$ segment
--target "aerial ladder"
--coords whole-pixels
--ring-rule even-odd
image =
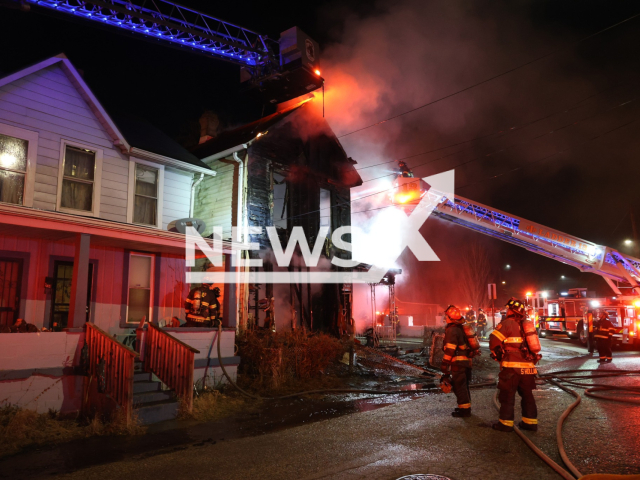
[[[399,206],[403,204],[414,205],[422,201],[434,208],[431,214],[443,220],[523,248],[529,251],[577,268],[582,272],[591,273],[601,276],[613,291],[617,299],[626,302],[632,309],[622,309],[623,313],[619,319],[619,333],[624,342],[638,342],[640,338],[640,269],[640,259],[628,255],[610,247],[600,245],[468,199],[457,195],[447,194],[433,189],[421,179],[399,173],[391,193],[393,203]],[[623,294],[621,284],[631,290],[632,294]],[[624,313],[633,310],[633,314]]]
[[[321,88],[324,82],[319,69],[319,45],[296,26],[282,33],[278,42],[264,35],[167,0],[27,0],[0,0],[0,5],[43,13],[48,12],[57,16],[82,18],[87,21],[110,26],[125,32],[197,52],[206,56],[235,64],[240,66],[240,80],[247,91],[259,97],[265,103],[280,103]]]

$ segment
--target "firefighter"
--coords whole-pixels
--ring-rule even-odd
[[[608,313],[604,311],[601,311],[594,325],[594,337],[597,343],[597,347],[599,355],[598,363],[612,363],[612,354],[611,343],[613,334],[615,331],[614,325],[610,322]]]
[[[487,320],[486,315],[483,309],[479,308],[478,312],[477,325],[477,332],[479,337],[483,339],[485,338],[485,331],[487,324]]]
[[[532,392],[536,388],[535,379],[537,372],[535,365],[540,358],[540,344],[534,324],[525,318],[525,305],[520,301],[512,297],[507,304],[506,318],[502,321],[490,335],[490,344],[491,356],[501,364],[498,387],[500,404],[499,421],[493,424],[493,429],[506,432],[513,432],[515,396],[517,391],[521,398],[522,420],[518,425],[521,429],[537,431],[537,409],[535,400]]]
[[[465,327],[470,331],[465,334],[464,320],[458,308],[450,304],[445,311],[447,325],[445,331],[444,344],[443,348],[444,352],[441,369],[443,373],[440,383],[450,384],[456,397],[458,406],[451,415],[455,417],[471,417],[471,400],[469,386],[471,375],[472,359],[475,354],[479,353],[479,345],[469,327]],[[475,345],[470,345],[467,333],[471,334],[475,340]]]
[[[197,287],[191,290],[185,302],[186,323],[184,327],[218,327],[221,321],[220,310],[220,304],[218,300],[220,296],[220,289],[208,283],[203,283],[201,287]]]

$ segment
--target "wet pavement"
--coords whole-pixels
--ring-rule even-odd
[[[355,478],[394,479],[414,473],[440,474],[454,480],[473,479],[554,479],[559,477],[536,457],[515,434],[506,434],[492,431],[489,424],[497,418],[492,399],[495,388],[473,390],[473,417],[464,419],[453,419],[449,414],[455,403],[454,396],[419,392],[414,395],[392,395],[376,398],[354,395],[272,402],[259,414],[224,420],[213,424],[181,424],[182,428],[169,430],[173,424],[155,427],[155,432],[141,437],[94,438],[16,456],[0,463],[0,478],[42,478],[56,476],[67,478],[135,478],[280,479]],[[564,426],[564,439],[568,455],[582,473],[640,473],[639,439],[640,407],[582,397],[582,402]],[[549,455],[561,464],[555,441],[556,420],[574,398],[555,386],[543,385],[535,393],[540,413],[540,431],[526,434]],[[564,348],[561,341],[543,340],[544,363],[539,371],[598,368],[595,357],[575,356],[583,352],[578,348]],[[614,364],[600,366],[601,370],[640,369],[640,357],[635,352],[614,352]],[[599,379],[597,383],[640,384],[640,376],[621,379]],[[498,373],[494,364],[478,369],[479,378],[486,379]],[[397,382],[405,388],[421,388],[420,382],[415,387],[407,377]]]

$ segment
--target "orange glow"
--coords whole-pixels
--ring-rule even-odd
[[[403,193],[399,193],[394,196],[395,203],[404,204],[405,204],[414,200],[418,200],[420,196],[420,193],[416,191],[411,191],[413,192]]]
[[[639,307],[640,307],[640,300],[638,300],[634,302],[634,306]]]
[[[532,296],[532,293],[530,292],[526,292],[526,296],[528,297]]]
[[[314,72],[316,75],[320,76],[321,74],[320,70],[318,69],[317,68]]]

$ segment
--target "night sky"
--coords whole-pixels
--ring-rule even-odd
[[[407,160],[420,177],[455,168],[457,194],[588,240],[633,253],[622,241],[632,237],[632,216],[640,223],[640,121],[640,17],[587,40],[576,41],[640,12],[638,1],[528,1],[456,2],[393,1],[383,2],[202,2],[183,0],[184,4],[273,37],[292,26],[299,26],[323,46],[323,75],[327,81],[327,118],[339,136],[435,100],[553,51],[557,53],[464,93],[373,128],[340,138],[347,152],[362,167],[424,152]],[[239,67],[226,63],[86,23],[1,8],[0,13],[0,73],[6,74],[63,51],[84,74],[85,80],[110,112],[129,112],[150,121],[176,139],[183,140],[205,109],[215,110],[229,127],[258,118],[263,108],[239,93]],[[485,246],[495,267],[494,280],[509,282],[503,295],[521,295],[526,289],[555,289],[588,286],[610,294],[603,280],[515,247],[430,219],[422,230],[442,262],[417,265],[408,251],[399,260],[409,279],[424,278],[424,282],[406,282],[399,287],[401,297],[444,304],[462,299],[449,291],[465,245],[476,240]],[[353,196],[385,187],[384,181],[367,181],[388,174],[393,164],[360,171],[365,183]],[[354,212],[376,207],[375,201],[354,204]]]

